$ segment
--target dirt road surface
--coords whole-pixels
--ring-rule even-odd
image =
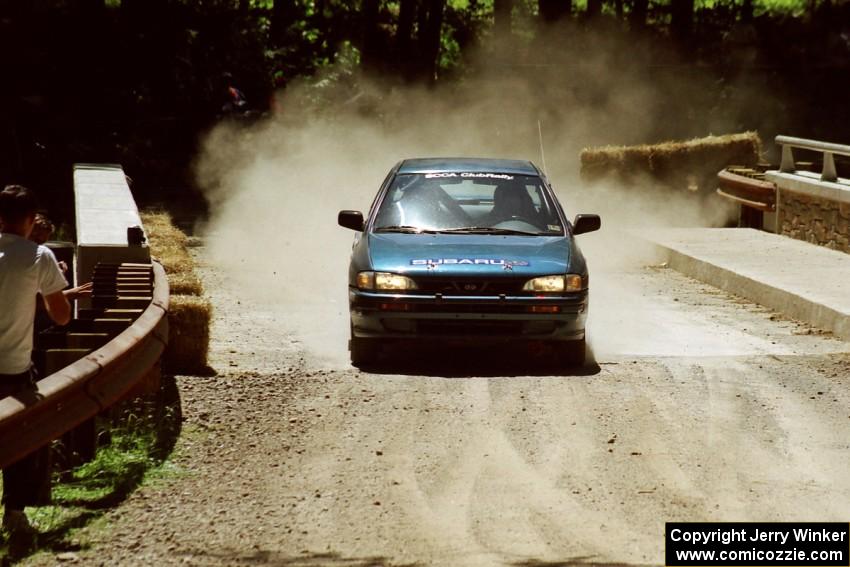
[[[90,565],[251,565],[338,566],[441,565],[455,566],[662,565],[664,521],[846,521],[850,516],[850,403],[847,344],[660,267],[637,267],[594,276],[590,337],[596,360],[577,373],[554,368],[543,352],[532,361],[524,350],[439,348],[397,352],[366,373],[347,365],[344,293],[326,318],[310,313],[328,313],[327,306],[247,300],[239,293],[244,282],[225,276],[208,257],[202,273],[216,309],[212,361],[217,377],[178,377],[185,422],[171,465],[177,471],[140,489],[107,517],[108,525],[84,529],[79,538],[92,546],[70,559]],[[57,557],[41,555],[30,564],[52,564]]]

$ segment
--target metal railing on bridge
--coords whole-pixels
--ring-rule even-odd
[[[835,162],[835,155],[850,157],[850,146],[787,136],[776,136],[775,141],[782,149],[780,166],[779,171],[783,173],[795,173],[797,168],[792,149],[800,149],[818,152],[822,152],[822,162],[821,181],[832,182],[838,181],[838,175]]]

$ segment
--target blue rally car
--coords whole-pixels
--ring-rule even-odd
[[[349,299],[351,322],[350,355],[355,367],[374,361],[383,346],[400,339],[435,339],[493,341],[549,341],[567,364],[583,364],[585,353],[585,326],[588,304],[588,270],[573,236],[601,228],[599,215],[578,215],[569,223],[544,174],[530,161],[466,158],[404,159],[389,172],[366,217],[359,211],[340,211],[338,218],[339,225],[356,231],[349,271]]]

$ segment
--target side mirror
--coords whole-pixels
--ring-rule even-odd
[[[573,223],[573,234],[577,235],[594,231],[599,230],[601,226],[601,219],[599,215],[593,214],[577,214]]]
[[[343,227],[357,231],[363,231],[364,227],[364,221],[362,211],[344,210],[338,213],[338,224]]]

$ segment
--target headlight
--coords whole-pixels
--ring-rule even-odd
[[[580,275],[572,274],[556,275],[539,277],[530,280],[523,286],[523,290],[538,293],[552,293],[575,292],[583,290],[582,278]]]
[[[413,290],[417,287],[414,281],[408,277],[403,275],[389,273],[377,272],[375,274],[375,290]]]
[[[408,277],[403,275],[383,272],[376,272],[367,271],[358,273],[357,278],[357,287],[361,289],[384,291],[401,291],[418,289],[415,282]]]

